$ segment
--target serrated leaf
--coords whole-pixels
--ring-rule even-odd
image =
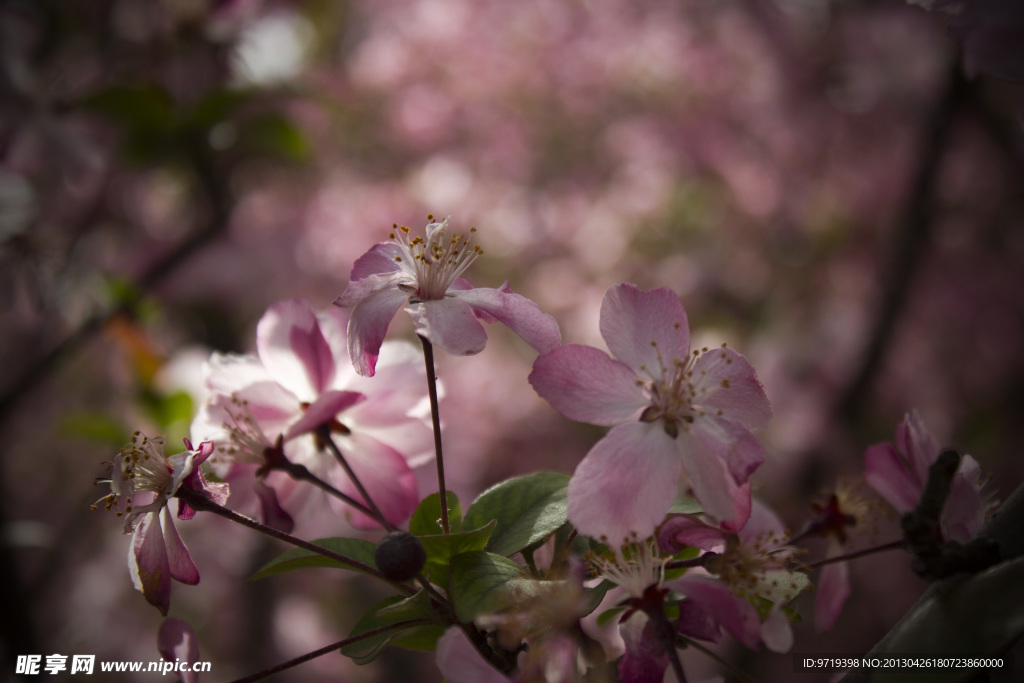
[[[423,572],[434,583],[441,586],[448,586],[449,569],[452,558],[462,553],[483,550],[486,546],[495,526],[493,519],[489,524],[479,529],[457,533],[422,536],[418,537],[426,552],[427,558]]]
[[[395,628],[378,633],[361,640],[342,646],[339,650],[342,654],[349,657],[356,663],[362,665],[373,661],[387,645],[407,647],[411,649],[424,649],[424,645],[432,638],[434,642],[443,631],[442,627],[418,622],[402,625],[386,618],[381,617],[380,613],[408,600],[403,596],[391,596],[373,605],[366,611],[353,628],[350,637],[357,636],[377,629],[395,625]],[[417,635],[419,630],[425,630],[430,634],[425,637],[421,634]]]
[[[293,548],[267,563],[251,577],[251,581],[290,571],[313,568],[338,568],[353,571],[360,571],[352,566],[310,551],[299,548]],[[348,557],[376,570],[375,557],[376,545],[366,540],[339,537],[321,539],[313,542],[313,544],[338,554]]]
[[[523,567],[503,556],[484,551],[459,554],[451,560],[451,593],[458,618],[467,623],[482,614],[493,613],[541,596],[553,589],[557,590],[565,585],[565,581],[538,581],[525,576]]]
[[[443,530],[440,524],[441,511],[439,503],[440,497],[438,493],[434,493],[423,499],[410,519],[409,530],[413,535],[422,536],[443,534]],[[447,490],[446,497],[448,502],[449,524],[449,532],[461,532],[463,528],[461,505],[455,493]]]
[[[478,527],[492,520],[496,521],[497,525],[487,547],[489,551],[508,557],[535,543],[542,541],[566,523],[566,497],[569,475],[551,472],[539,472],[532,474],[513,478],[495,485],[484,492],[472,503],[465,515],[464,524],[470,527]]]

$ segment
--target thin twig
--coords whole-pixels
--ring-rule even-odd
[[[432,346],[429,340],[421,335],[419,337],[423,347],[433,427],[435,452],[441,513],[441,525],[443,532],[447,535],[450,531],[444,470],[437,390],[437,384]]]
[[[902,548],[905,540],[901,539],[892,542],[843,555],[827,558],[811,563],[804,565],[805,568],[812,569],[835,563],[854,559],[873,554],[901,548]]]
[[[384,516],[357,476],[332,438],[330,432],[330,426],[323,425],[316,430],[317,437],[332,453],[355,486],[366,503],[366,506],[357,505],[380,523],[385,528],[389,531],[396,531],[397,527]]]

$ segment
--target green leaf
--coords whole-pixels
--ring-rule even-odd
[[[702,506],[695,498],[687,496],[681,496],[675,500],[669,510],[669,514],[700,514],[703,510]]]
[[[479,529],[465,532],[424,536],[418,537],[428,555],[423,572],[429,575],[431,581],[437,585],[448,586],[449,568],[452,558],[462,553],[484,550],[495,526],[493,519],[489,524]]]
[[[440,524],[441,512],[439,503],[440,497],[438,493],[434,493],[424,498],[410,519],[409,532],[417,536],[422,536],[442,534],[443,530]],[[448,502],[449,528],[450,532],[460,532],[463,528],[461,505],[456,495],[450,491],[446,491],[446,497]]]
[[[276,113],[266,113],[244,121],[240,126],[239,141],[244,148],[257,152],[292,161],[303,162],[310,156],[310,144],[302,131],[283,115]]]
[[[923,657],[964,657],[984,658],[998,656],[1024,633],[1024,556],[1003,562],[972,576],[945,593],[926,597],[916,604],[868,656],[882,659],[903,653]],[[972,679],[978,670],[949,668],[905,668],[885,669],[871,669],[871,683],[900,682],[950,683]],[[849,680],[865,680],[861,671],[849,675]]]
[[[267,563],[250,578],[253,580],[260,579],[285,572],[313,568],[339,568],[354,571],[360,571],[349,565],[302,548],[293,548]],[[313,544],[333,552],[350,558],[375,569],[376,565],[374,557],[376,548],[374,543],[361,539],[339,538],[325,538],[313,542]]]
[[[413,595],[395,602],[386,605],[375,612],[375,615],[386,622],[397,622],[410,619],[421,618],[427,618],[435,622],[436,615],[430,605],[429,593],[422,589]]]
[[[370,663],[389,645],[421,650],[433,650],[437,640],[444,631],[442,626],[430,624],[415,623],[397,627],[352,643],[342,646],[339,651],[359,665]],[[402,596],[390,596],[370,607],[355,625],[349,637],[351,637],[394,624],[395,620],[391,618],[400,604],[405,603],[407,607],[410,599]]]
[[[569,475],[551,472],[539,472],[504,481],[488,489],[475,500],[466,512],[464,524],[469,527],[479,527],[493,519],[498,524],[486,548],[492,552],[508,557],[531,545],[542,541],[566,523],[566,495]]]
[[[541,581],[528,578],[524,573],[524,568],[504,556],[484,551],[462,553],[454,557],[451,564],[451,593],[458,619],[467,623],[482,614],[496,612],[531,599],[543,596],[547,591],[558,590],[565,585],[565,581]]]
[[[626,610],[628,606],[617,606],[602,612],[597,618],[596,622],[598,626],[602,627],[607,626],[618,619]]]

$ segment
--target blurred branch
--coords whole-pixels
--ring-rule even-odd
[[[144,296],[195,254],[226,231],[232,208],[226,183],[214,168],[209,154],[197,140],[192,154],[194,170],[210,204],[211,214],[206,225],[194,233],[172,251],[156,261],[137,278],[125,299],[119,305],[92,315],[54,347],[31,363],[0,395],[0,426],[4,422],[20,400],[51,374],[61,359],[76,350],[118,315],[132,315],[136,306]]]
[[[945,86],[930,115],[923,132],[909,197],[894,240],[894,247],[887,270],[877,318],[856,370],[835,405],[834,413],[849,424],[851,416],[859,414],[875,376],[880,368],[893,337],[899,317],[904,311],[911,287],[919,270],[932,234],[933,223],[931,210],[944,156],[957,111],[969,89],[958,58],[954,59],[949,68]]]

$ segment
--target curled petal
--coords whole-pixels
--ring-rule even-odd
[[[389,281],[381,283],[357,299],[349,321],[347,338],[349,357],[358,374],[373,377],[380,349],[391,321],[408,297],[407,293],[398,288],[394,282]],[[335,304],[344,299],[344,294]],[[372,276],[369,280],[383,276]],[[350,283],[351,289],[355,283]]]
[[[739,485],[728,465],[731,449],[735,447],[735,443],[720,439],[716,431],[701,428],[707,420],[697,420],[691,433],[681,433],[677,441],[684,468],[695,496],[701,504],[705,513],[711,516],[729,530],[737,530],[743,527],[749,515],[750,509],[749,485]]]
[[[570,419],[594,424],[610,426],[624,422],[648,404],[637,382],[637,376],[627,365],[592,347],[570,344],[545,353],[536,359],[529,381],[539,395],[549,401],[554,408]]]
[[[280,504],[275,490],[261,480],[257,479],[253,483],[253,490],[258,499],[261,513],[261,519],[267,526],[285,533],[291,533],[295,525],[294,519]]]
[[[436,300],[419,301],[409,304],[405,309],[413,319],[416,333],[427,339],[434,345],[453,355],[473,355],[483,350],[487,340],[486,333],[474,314],[470,306],[460,298],[447,297]]]
[[[397,259],[402,257],[402,250],[394,242],[382,242],[377,244],[355,261],[350,274],[350,281],[360,281],[374,275],[386,275],[405,270]],[[342,302],[337,305],[344,307],[352,306],[354,302],[350,303]],[[343,301],[348,291],[342,296]]]
[[[511,291],[507,282],[500,289],[480,288],[458,291],[450,291],[451,295],[467,303],[481,319],[490,322],[495,320],[503,323],[541,354],[556,348],[561,344],[561,338],[559,328],[553,317],[546,313],[533,301]]]
[[[674,369],[674,360],[686,362],[689,352],[689,333],[687,316],[678,295],[666,288],[643,291],[631,284],[625,283],[611,287],[604,297],[600,317],[600,331],[612,354],[640,374],[652,380],[661,379],[666,372]]]
[[[166,616],[169,605],[171,589],[170,569],[165,545],[157,512],[151,512],[141,516],[133,533],[128,555],[129,568],[134,587],[143,594],[147,601],[159,609],[162,615]]]
[[[320,395],[313,404],[309,406],[299,419],[287,429],[284,435],[286,441],[306,433],[314,431],[323,425],[331,422],[340,413],[366,399],[365,395],[358,392],[330,390]]]
[[[568,485],[568,518],[582,534],[607,539],[610,544],[621,545],[626,542],[651,536],[659,522],[663,519],[676,495],[680,463],[674,442],[659,425],[637,422],[632,422],[615,427],[593,447],[577,468]]]
[[[663,553],[672,554],[679,552],[684,548],[690,546],[706,550],[711,550],[726,544],[728,534],[720,528],[708,525],[690,515],[676,514],[668,517],[658,529],[657,538],[659,548]]]

